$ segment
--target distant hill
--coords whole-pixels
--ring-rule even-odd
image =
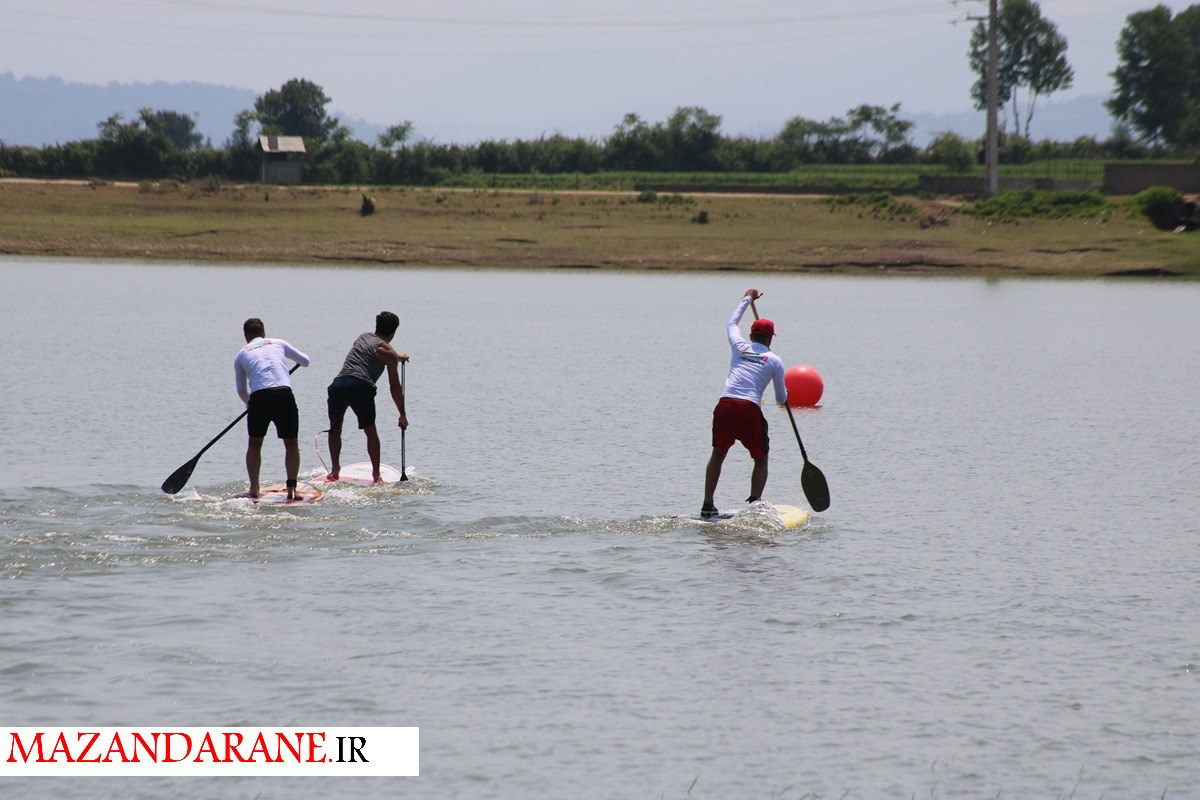
[[[1114,121],[1104,106],[1105,96],[1087,95],[1065,100],[1043,99],[1038,102],[1030,129],[1031,137],[1036,141],[1047,140],[1069,142],[1083,136],[1090,136],[1102,141],[1110,137]],[[982,111],[968,111],[950,114],[936,114],[908,113],[902,110],[899,117],[914,122],[912,141],[919,147],[925,147],[938,133],[949,130],[971,138],[982,138],[986,132],[986,114]]]
[[[167,110],[189,115],[196,121],[197,131],[215,146],[222,146],[233,133],[235,116],[245,109],[252,109],[260,93],[248,89],[203,83],[109,83],[105,85],[66,82],[56,77],[47,78],[17,77],[8,72],[0,74],[0,140],[9,145],[43,146],[98,137],[98,123],[119,112],[127,121],[136,118],[140,109]],[[335,115],[362,141],[373,142],[384,127]]]
[[[203,83],[111,83],[104,85],[65,82],[58,78],[17,78],[10,72],[0,74],[0,140],[7,144],[41,146],[97,137],[97,125],[118,112],[127,120],[135,118],[140,109],[171,110],[194,117],[198,132],[216,146],[222,146],[232,133],[236,114],[252,107],[260,93],[248,89]],[[1104,96],[1090,95],[1061,101],[1044,98],[1036,108],[1031,132],[1036,140],[1071,141],[1083,135],[1105,140],[1111,133],[1112,121],[1103,105]],[[911,113],[902,109],[900,117],[914,122],[912,141],[919,147],[925,147],[940,131],[951,130],[972,138],[983,137],[986,123],[983,112],[972,111],[950,114]],[[352,131],[352,138],[373,144],[386,126],[332,114]],[[588,136],[586,132],[566,134]]]
[[[17,78],[11,73],[0,73],[0,140],[10,145],[42,146],[97,137],[99,124],[117,112],[127,120],[134,119],[142,108],[174,111],[191,116],[197,122],[197,131],[216,145],[222,145],[233,131],[235,115],[251,107],[259,94],[247,89],[198,83],[169,84],[164,82],[98,85],[66,82],[58,78]]]

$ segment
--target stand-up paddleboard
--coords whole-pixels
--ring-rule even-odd
[[[343,482],[362,485],[376,485],[373,479],[372,464],[368,461],[344,465],[340,468],[337,482]],[[405,479],[402,471],[386,464],[380,463],[380,475],[382,483],[394,483]],[[314,445],[318,459],[328,474],[330,468],[322,449],[322,437],[328,435],[329,431],[320,431],[314,438]],[[328,484],[333,482],[325,479]]]
[[[317,502],[323,497],[324,492],[308,482],[299,482],[296,487],[294,500],[289,501],[287,497],[287,487],[282,483],[261,488],[259,497],[252,500],[259,505],[268,505],[309,504]]]
[[[793,528],[808,522],[811,515],[809,511],[793,505],[765,503],[764,505],[772,510],[774,514],[778,517],[784,528]],[[729,521],[743,515],[749,509],[745,509],[738,513],[720,513],[709,516],[693,515],[688,518],[696,521],[711,522]]]
[[[339,473],[338,482],[345,482],[363,485],[374,485],[371,462],[358,462],[342,466]],[[402,474],[399,470],[389,465],[380,463],[380,477],[384,483],[393,483],[401,480]]]

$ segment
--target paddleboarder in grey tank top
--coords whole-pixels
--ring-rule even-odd
[[[409,360],[407,354],[397,352],[390,344],[400,322],[395,313],[384,311],[377,315],[375,332],[361,334],[352,345],[346,357],[342,368],[328,388],[329,444],[332,465],[327,481],[337,481],[340,475],[341,431],[347,408],[354,410],[359,426],[366,436],[368,453],[375,482],[382,482],[380,471],[381,446],[376,426],[376,382],[386,369],[388,376],[390,393],[399,415],[398,426],[403,430],[408,429],[404,393],[398,374],[398,365]]]

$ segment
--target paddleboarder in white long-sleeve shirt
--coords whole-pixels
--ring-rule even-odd
[[[759,319],[752,323],[749,343],[742,337],[739,326],[746,309],[763,294],[756,289],[748,289],[726,325],[731,352],[731,363],[724,390],[713,412],[712,452],[706,468],[704,498],[700,516],[712,516],[718,513],[714,498],[724,459],[735,441],[741,441],[750,453],[754,463],[751,479],[751,491],[747,503],[760,500],[767,481],[769,448],[768,425],[761,409],[761,400],[768,384],[773,382],[776,401],[784,405],[787,401],[783,361],[769,349],[774,335],[774,326],[771,320]]]
[[[294,501],[300,460],[297,438],[299,425],[298,410],[292,390],[286,360],[290,359],[303,366],[309,366],[309,357],[281,339],[266,339],[264,322],[257,318],[249,318],[243,325],[244,336],[247,343],[235,357],[235,378],[237,393],[247,405],[247,420],[248,440],[246,463],[250,486],[246,496],[257,499],[260,493],[259,476],[261,464],[261,448],[270,424],[275,424],[278,437],[284,441],[287,499]]]

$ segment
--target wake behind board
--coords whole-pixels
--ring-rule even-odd
[[[781,504],[771,504],[766,504],[779,519],[785,529],[789,529],[807,523],[811,516],[809,511],[796,506]],[[711,516],[692,515],[688,518],[696,521],[711,522],[729,521],[745,515],[749,508],[737,513],[721,513]]]
[[[363,485],[375,485],[372,473],[372,466],[370,462],[358,462],[340,467],[338,482],[345,482]],[[399,470],[386,464],[380,463],[380,475],[383,483],[393,483],[401,480],[402,475]]]
[[[264,505],[278,505],[309,504],[318,502],[323,496],[323,491],[306,482],[298,482],[296,489],[296,499],[289,501],[287,497],[287,490],[285,484],[277,484],[261,488],[259,497],[252,500],[257,504]]]

